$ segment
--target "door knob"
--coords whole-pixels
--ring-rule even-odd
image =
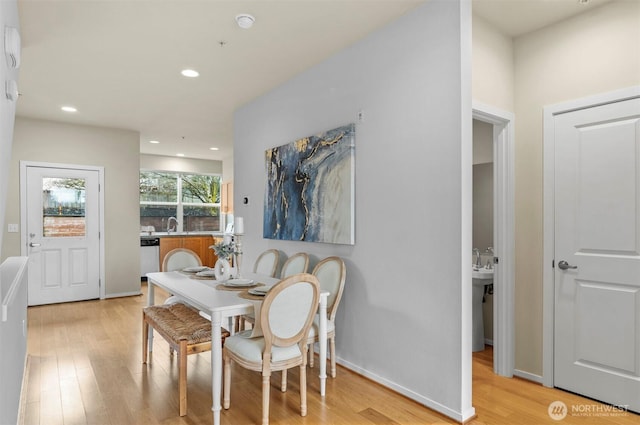
[[[558,264],[558,267],[562,270],[573,269],[577,269],[577,266],[571,265],[566,261],[565,260],[561,260]]]
[[[42,245],[39,243],[34,243],[32,242],[28,244],[30,245],[28,246],[33,247],[38,247]]]

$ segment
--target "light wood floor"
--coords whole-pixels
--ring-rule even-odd
[[[146,296],[32,307],[28,311],[28,380],[22,413],[24,425],[82,424],[115,425],[138,424],[212,424],[211,399],[210,353],[189,356],[188,371],[188,416],[178,417],[177,370],[176,357],[169,357],[167,344],[159,337],[155,339],[153,363],[147,366],[141,364],[141,307],[146,304]],[[308,417],[299,417],[298,373],[293,369],[290,374],[288,392],[281,393],[278,386],[279,374],[272,376],[270,420],[272,424],[412,424],[455,424],[456,422],[339,366],[337,379],[327,379],[327,397],[320,398],[316,367],[308,372]],[[492,374],[492,351],[488,349],[473,356],[473,403],[478,417],[467,423],[474,425],[513,424],[639,424],[640,416],[623,411],[622,416],[609,417],[594,414],[578,417],[571,414],[561,421],[553,421],[547,414],[549,404],[557,400],[564,402],[570,411],[575,406],[582,410],[601,405],[591,400],[516,378],[510,380]],[[232,371],[231,409],[222,412],[222,423],[226,425],[259,424],[261,416],[261,376],[236,366]],[[158,303],[164,299],[162,292],[157,290]]]

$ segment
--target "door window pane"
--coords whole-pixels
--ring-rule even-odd
[[[78,237],[85,236],[86,232],[85,201],[86,187],[86,183],[85,179],[72,178],[43,178],[43,237]]]

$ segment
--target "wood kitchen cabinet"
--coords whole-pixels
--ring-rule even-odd
[[[208,248],[218,242],[216,238],[211,235],[185,235],[183,236],[176,236],[160,237],[160,247],[159,252],[161,265],[166,254],[170,251],[176,248],[185,248],[194,251],[200,258],[203,264],[210,267],[214,266],[217,259],[213,249]]]

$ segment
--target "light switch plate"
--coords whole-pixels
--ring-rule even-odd
[[[8,232],[15,233],[19,232],[19,225],[17,224],[10,224],[12,223],[8,224]]]

